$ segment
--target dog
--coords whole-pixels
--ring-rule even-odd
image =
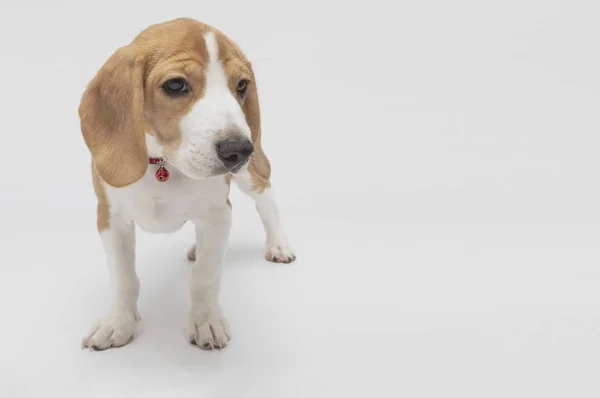
[[[178,230],[189,220],[195,225],[196,242],[187,256],[192,261],[188,331],[189,342],[207,350],[224,348],[230,339],[229,327],[219,302],[221,271],[230,233],[232,208],[228,196],[232,180],[254,200],[267,236],[266,259],[274,262],[289,263],[296,259],[282,227],[277,206],[271,191],[270,164],[261,147],[260,113],[256,81],[251,64],[237,45],[219,30],[193,19],[180,18],[150,26],[138,34],[130,44],[120,48],[108,59],[85,89],[78,110],[83,138],[91,154],[93,186],[97,197],[97,227],[104,249],[109,272],[115,289],[111,310],[93,326],[82,342],[82,347],[99,350],[123,346],[133,339],[140,316],[138,312],[139,281],[135,268],[135,223],[144,231],[154,233],[170,233]]]

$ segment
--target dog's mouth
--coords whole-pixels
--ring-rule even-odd
[[[236,176],[246,171],[251,159],[247,159],[233,167],[228,167],[225,165],[218,162],[210,167],[202,166],[194,162],[187,161],[183,162],[178,162],[178,156],[173,157],[163,156],[167,168],[171,167],[179,171],[189,178],[198,180],[230,174]]]
[[[239,172],[245,171],[249,163],[249,159],[245,161],[234,167],[230,172],[233,175],[237,175],[241,173]]]

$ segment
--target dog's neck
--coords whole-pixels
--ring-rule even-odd
[[[163,156],[163,149],[162,145],[160,145],[155,137],[146,133],[145,135],[146,139],[146,143],[148,152],[148,156],[152,158],[162,158]]]

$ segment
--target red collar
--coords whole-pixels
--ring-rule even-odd
[[[156,179],[160,182],[166,182],[169,178],[170,173],[168,171],[165,167],[165,161],[163,158],[159,157],[149,157],[149,164],[157,164],[160,166],[159,167],[155,174]]]

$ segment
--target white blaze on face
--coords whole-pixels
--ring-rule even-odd
[[[215,143],[227,138],[233,133],[240,137],[251,138],[250,129],[246,122],[243,111],[228,86],[228,78],[219,59],[217,39],[212,31],[204,35],[209,58],[206,70],[204,94],[192,107],[189,113],[180,120],[180,127],[182,142],[177,155],[172,163],[185,174],[193,178],[203,178],[208,177],[219,171],[223,166],[215,151]]]

